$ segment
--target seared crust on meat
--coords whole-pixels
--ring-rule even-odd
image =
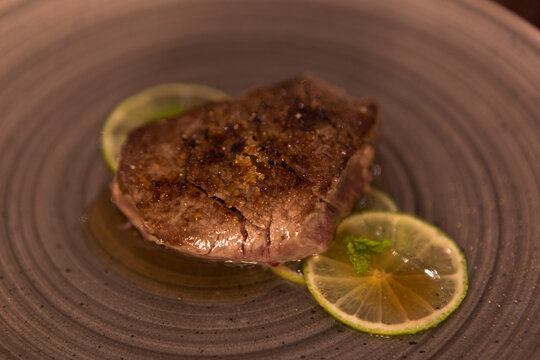
[[[113,185],[113,200],[148,239],[196,256],[241,261],[277,262],[302,258],[325,250],[331,241],[338,221],[351,210],[354,201],[371,178],[369,169],[374,155],[373,145],[377,137],[377,107],[373,101],[348,97],[343,91],[310,76],[300,75],[268,87],[252,90],[237,100],[209,103],[192,109],[175,119],[160,120],[132,131],[123,149],[118,170]]]

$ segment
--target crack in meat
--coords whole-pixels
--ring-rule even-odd
[[[271,240],[270,231],[272,223],[273,217],[272,219],[272,215],[271,214],[267,227],[266,226],[265,237],[266,243],[264,249],[268,254],[269,256],[271,245]]]

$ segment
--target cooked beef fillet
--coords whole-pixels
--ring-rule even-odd
[[[118,171],[112,184],[113,200],[147,239],[195,256],[238,261],[278,262],[303,258],[324,251],[331,242],[336,225],[342,217],[350,212],[354,201],[371,179],[370,167],[374,154],[373,146],[377,136],[377,107],[372,101],[351,98],[343,92],[311,76],[301,75],[271,86],[253,90],[236,100],[210,103],[192,109],[175,119],[162,120],[143,126],[131,132],[123,148]]]

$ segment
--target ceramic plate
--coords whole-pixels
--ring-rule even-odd
[[[0,357],[30,359],[39,358],[118,359],[183,358],[263,359],[533,358],[539,355],[540,159],[540,35],[537,30],[496,5],[487,2],[367,0],[311,1],[144,1],[36,1],[14,0],[0,2]],[[380,104],[383,135],[377,154],[382,173],[376,186],[390,194],[402,209],[435,223],[455,239],[468,258],[470,289],[460,309],[440,326],[416,335],[388,338],[370,336],[343,326],[321,309],[303,287],[286,281],[263,269],[205,265],[145,244],[133,231],[122,227],[124,220],[108,201],[107,187],[112,178],[101,158],[99,146],[101,124],[112,107],[124,97],[158,83],[179,81],[207,84],[236,95],[251,87],[266,84],[305,70],[342,87],[353,95],[374,97]]]

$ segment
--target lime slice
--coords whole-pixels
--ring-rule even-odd
[[[432,225],[413,216],[401,213],[379,212],[366,212],[348,217],[339,225],[334,243],[326,253],[310,257],[304,264],[304,277],[309,290],[321,306],[335,318],[356,329],[374,334],[393,335],[415,333],[439,324],[457,308],[466,294],[468,285],[466,261],[458,246],[440,230]],[[387,239],[392,240],[391,248],[379,254],[371,254],[371,263],[365,275],[360,275],[351,264],[344,240],[351,235],[376,241]]]
[[[305,285],[304,277],[302,271],[303,263],[301,259],[296,261],[291,261],[283,263],[276,266],[272,266],[270,269],[277,275],[287,280],[294,282],[298,284]]]
[[[101,146],[103,157],[107,165],[113,172],[117,170],[119,157],[122,146],[131,130],[147,123],[163,118],[173,117],[192,107],[208,101],[218,101],[228,99],[228,95],[221,91],[204,85],[173,83],[159,85],[149,88],[127,98],[118,104],[108,116],[102,128],[101,141]]]
[[[358,213],[360,212],[377,210],[384,211],[398,211],[398,208],[394,201],[386,194],[379,190],[370,187],[364,191],[363,195],[360,199],[355,202],[353,209],[353,213]]]
[[[390,197],[382,191],[371,188],[365,190],[361,198],[354,204],[353,212],[361,212],[374,210],[387,211],[398,211],[398,207]],[[304,277],[302,272],[303,262],[299,260],[300,261],[295,261],[287,262],[271,267],[272,271],[279,276],[287,280],[300,284],[305,284]]]

